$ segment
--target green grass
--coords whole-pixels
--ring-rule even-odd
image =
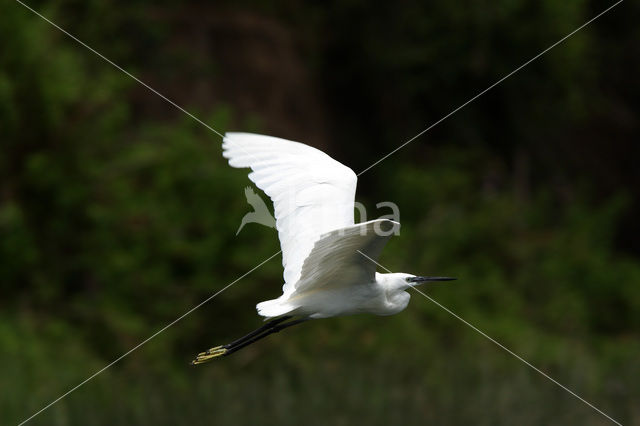
[[[195,352],[217,342],[203,342],[199,348],[179,348],[179,357],[162,357],[162,334],[34,419],[32,425],[178,424],[201,425],[276,424],[280,425],[371,424],[526,424],[608,424],[604,417],[453,318],[446,332],[437,332],[409,311],[395,318],[357,317],[313,322],[272,337],[231,357],[193,368],[187,361]],[[640,421],[638,385],[640,346],[634,341],[583,342],[569,338],[544,336],[522,323],[523,334],[501,335],[498,323],[477,321],[477,325],[537,366],[624,424],[634,424]],[[17,424],[108,362],[89,352],[71,338],[53,334],[44,339],[33,330],[17,330],[6,323],[2,326],[2,380],[0,384],[2,424]],[[180,334],[179,323],[166,334]],[[416,337],[415,329],[422,329],[422,337]],[[414,300],[413,304],[430,302]]]

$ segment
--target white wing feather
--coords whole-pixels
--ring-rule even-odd
[[[365,284],[375,282],[376,262],[388,240],[399,229],[400,223],[386,219],[377,219],[329,232],[316,241],[312,250],[304,262],[301,273],[301,277],[295,288],[296,294],[321,288],[333,288]]]
[[[300,278],[292,292],[283,294],[280,298],[257,303],[258,314],[270,318],[286,315],[298,315],[314,318],[322,318],[361,312],[375,312],[376,306],[365,308],[355,301],[374,298],[380,293],[374,284],[376,280],[376,260],[390,237],[399,229],[399,223],[386,219],[380,219],[345,227],[325,234],[315,242],[313,249],[304,262]],[[383,308],[380,314],[386,314]]]
[[[353,171],[319,150],[304,144],[274,137],[245,133],[227,133],[223,141],[223,155],[232,167],[242,168],[249,167],[253,170],[248,177],[270,197],[274,204],[276,223],[283,255],[284,277],[285,282],[283,289],[285,295],[292,292],[301,275],[302,265],[314,246],[314,242],[322,235],[330,231],[354,224],[354,206],[357,177]]]

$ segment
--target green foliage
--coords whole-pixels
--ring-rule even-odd
[[[277,252],[276,231],[251,224],[235,236],[242,215],[248,211],[242,191],[249,182],[244,171],[232,170],[221,157],[219,137],[174,111],[151,114],[140,106],[141,91],[135,83],[21,8],[10,5],[0,14],[0,288],[3,292],[0,325],[0,423],[17,423]],[[462,112],[454,129],[444,122],[451,144],[436,138],[423,156],[400,152],[361,177],[362,195],[370,208],[383,199],[397,202],[401,211],[402,234],[391,241],[380,262],[391,270],[458,276],[458,281],[425,288],[430,296],[623,422],[637,422],[640,303],[640,262],[615,244],[622,217],[635,199],[622,187],[604,197],[595,195],[596,179],[577,178],[567,190],[558,167],[568,161],[564,155],[552,156],[539,140],[557,141],[571,126],[589,121],[591,109],[585,105],[602,68],[584,70],[600,47],[585,34],[520,76],[522,86],[501,86],[490,108]],[[273,259],[37,418],[35,424],[376,424],[532,424],[601,423],[601,417],[417,293],[404,313],[391,318],[353,317],[307,323],[212,365],[192,369],[186,363],[196,352],[234,337],[258,325],[254,303],[279,295],[281,280],[280,258]],[[325,83],[329,97],[354,95],[340,101],[333,118],[346,163],[373,161],[399,144],[399,136],[423,127],[426,116],[438,118],[585,20],[587,1],[529,3],[522,1],[458,4],[443,2],[383,6],[383,13],[364,2],[331,2],[326,8],[245,4],[245,8],[278,17],[299,30],[317,50],[308,58],[316,74],[333,76]],[[76,29],[119,63],[152,64],[147,73],[169,79],[180,66],[209,73],[217,66],[187,45],[160,59],[152,54],[172,33],[166,23],[145,21],[152,6],[138,0],[120,8],[107,1],[46,3],[41,9],[57,22],[81,22]],[[221,101],[210,108],[192,108],[198,117],[220,129],[260,130],[261,117],[244,117]],[[532,151],[532,164],[546,173],[519,173],[511,158]]]
[[[615,254],[613,246],[614,227],[625,204],[625,197],[616,197],[598,206],[590,206],[585,200],[575,199],[563,205],[555,202],[544,188],[527,197],[517,193],[517,188],[504,188],[498,192],[483,180],[490,171],[485,165],[491,163],[491,159],[445,151],[424,169],[403,168],[388,180],[388,192],[393,191],[403,215],[402,235],[392,253],[391,265],[401,264],[407,271],[423,265],[427,273],[457,274],[461,280],[447,296],[448,302],[461,301],[467,309],[517,317],[529,322],[537,322],[551,333],[560,332],[575,334],[610,333],[624,334],[637,330],[640,325],[637,285],[640,269],[635,259]]]

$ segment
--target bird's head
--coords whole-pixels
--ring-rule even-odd
[[[388,273],[386,274],[377,274],[382,278],[378,281],[381,281],[388,291],[403,291],[411,287],[431,282],[451,281],[457,279],[451,277],[429,276],[420,276],[404,273]]]
[[[411,287],[429,282],[454,280],[456,278],[442,277],[434,277],[420,276],[404,273],[376,273],[376,280],[383,288],[386,295],[387,305],[387,309],[385,315],[399,312],[406,308],[410,299],[410,295],[406,290]]]

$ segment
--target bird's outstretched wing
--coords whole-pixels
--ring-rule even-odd
[[[292,291],[295,284],[299,279],[303,263],[313,247],[315,241],[322,235],[335,229],[353,225],[354,221],[354,205],[357,177],[353,171],[319,150],[300,143],[268,136],[245,133],[227,133],[223,141],[223,156],[228,159],[231,166],[240,168],[249,167],[253,170],[248,177],[273,200],[277,228],[283,254],[284,277],[285,283],[283,290],[285,294]]]
[[[400,223],[386,219],[378,219],[349,226],[329,232],[316,241],[311,252],[304,262],[301,273],[301,277],[295,287],[295,294],[319,288],[336,287],[373,282],[375,278],[376,267],[375,263],[388,240],[399,229]]]

